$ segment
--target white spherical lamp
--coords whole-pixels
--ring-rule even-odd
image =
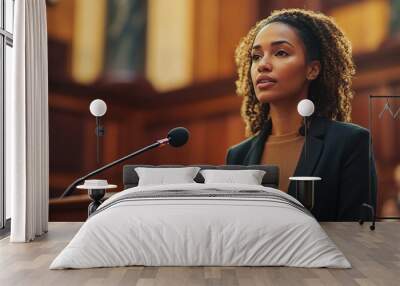
[[[105,102],[103,100],[99,99],[94,99],[90,104],[89,109],[92,115],[96,117],[96,127],[95,131],[96,137],[96,143],[97,163],[101,162],[100,161],[100,154],[99,156],[100,150],[100,146],[99,137],[100,137],[104,136],[105,132],[105,128],[101,125],[101,121],[100,118],[105,114],[107,110],[107,106]]]
[[[103,116],[106,112],[107,110],[107,106],[105,102],[103,100],[99,99],[94,99],[90,104],[90,108],[89,106],[90,111],[93,116],[99,117]]]
[[[314,112],[314,105],[312,101],[308,99],[302,99],[298,104],[297,108],[298,112],[301,116],[306,117],[311,116]]]

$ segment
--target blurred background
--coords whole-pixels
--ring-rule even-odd
[[[241,99],[235,95],[235,78],[234,50],[239,41],[257,21],[268,16],[274,9],[289,8],[303,8],[321,11],[333,17],[352,42],[357,72],[354,82],[353,122],[371,129],[379,181],[378,215],[399,216],[400,170],[400,98],[378,98],[370,101],[369,95],[383,96],[400,95],[400,0],[197,0],[47,0],[47,10],[49,69],[50,170],[50,221],[77,221],[87,219],[88,194],[78,191],[62,201],[57,197],[76,179],[101,166],[165,137],[169,129],[183,125],[191,131],[190,142],[181,149],[165,148],[154,150],[116,166],[95,178],[104,178],[122,190],[122,164],[224,164],[227,147],[244,140],[244,124],[240,116]],[[102,118],[105,128],[105,135],[101,140],[100,163],[96,159],[95,118],[89,113],[89,103],[96,98],[104,100],[108,106],[107,114]]]

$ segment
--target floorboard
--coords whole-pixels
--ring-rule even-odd
[[[9,243],[9,238],[0,239],[0,286],[33,285],[69,286],[76,285],[106,285],[167,286],[192,285],[197,286],[223,285],[232,286],[293,285],[363,285],[382,285],[387,286],[400,285],[400,222],[379,222],[375,231],[370,231],[367,224],[361,226],[356,223],[322,223],[323,228],[342,251],[352,264],[353,269],[316,269],[281,267],[126,267],[77,270],[48,270],[49,265],[56,256],[67,244],[78,230],[83,223],[67,222],[55,222],[49,224],[49,232],[43,236],[30,243]]]

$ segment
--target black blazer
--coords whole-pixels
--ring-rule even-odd
[[[304,157],[304,146],[293,176],[319,176],[323,180],[316,183],[315,202],[312,212],[316,219],[322,221],[354,221],[359,219],[362,203],[369,203],[376,207],[376,173],[373,155],[369,156],[370,136],[368,130],[354,124],[335,121],[321,117],[312,117],[307,136],[307,163]],[[268,121],[257,135],[249,138],[236,145],[229,148],[226,159],[226,164],[239,165],[245,165],[260,164],[264,149],[265,143],[271,131],[272,123]],[[288,192],[291,196],[295,196],[295,184],[290,181]],[[371,196],[369,190],[369,180],[371,184]]]

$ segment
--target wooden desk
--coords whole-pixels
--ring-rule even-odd
[[[356,223],[322,223],[323,227],[352,264],[353,269],[320,269],[276,267],[128,267],[75,270],[48,270],[49,265],[58,253],[63,249],[83,223],[67,223],[55,222],[49,224],[49,233],[31,243],[22,243],[10,244],[8,237],[0,241],[0,285],[122,285],[205,285],[247,285],[251,286],[272,285],[383,285],[400,285],[400,222],[378,222],[375,231],[370,231],[368,222],[361,226]]]

